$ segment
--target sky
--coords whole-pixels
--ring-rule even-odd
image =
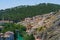
[[[60,1],[58,0],[0,0],[0,10],[3,9],[10,8],[22,5],[35,5],[41,3],[49,3],[60,4]]]

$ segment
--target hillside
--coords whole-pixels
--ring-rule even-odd
[[[0,20],[4,19],[5,20],[14,20],[12,21],[16,22],[20,21],[27,17],[32,17],[36,15],[45,14],[50,12],[54,12],[59,10],[60,9],[60,5],[56,4],[46,3],[48,4],[42,3],[41,4],[29,6],[28,4],[26,7],[26,5],[14,7],[15,8],[9,8],[4,10],[0,10]]]
[[[38,15],[31,18],[25,18],[25,20],[18,23],[16,24],[20,24],[26,26],[26,31],[29,35],[32,34],[33,34],[36,40],[60,40],[60,11],[58,12],[52,12],[48,14]]]

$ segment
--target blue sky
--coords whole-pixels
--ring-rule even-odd
[[[58,0],[0,0],[0,9],[4,9],[13,7],[21,5],[33,5],[41,3],[51,3],[60,4],[60,1]]]

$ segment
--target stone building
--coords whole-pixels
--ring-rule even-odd
[[[4,36],[5,40],[14,40],[14,33],[10,31],[9,31],[5,33]]]

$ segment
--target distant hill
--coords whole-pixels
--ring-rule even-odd
[[[21,20],[22,20],[27,17],[32,17],[36,15],[39,15],[51,12],[54,12],[60,10],[60,5],[56,4],[49,3],[45,4],[47,3],[39,3],[41,4],[31,6],[27,5],[26,7],[26,5],[14,7],[15,8],[4,9],[6,10],[0,10],[0,19],[1,21],[4,17],[4,20],[14,20],[12,21],[17,22]]]

